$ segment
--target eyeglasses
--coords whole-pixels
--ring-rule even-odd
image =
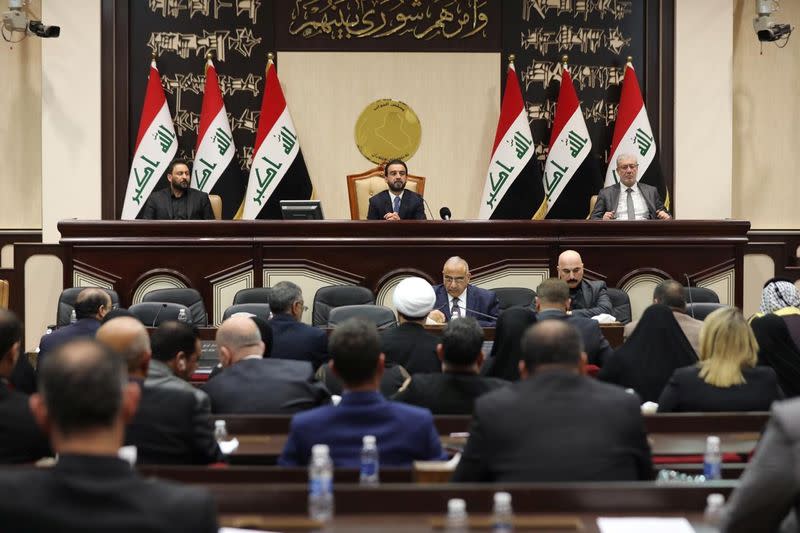
[[[462,276],[458,277],[444,276],[444,282],[448,284],[461,284],[465,282],[466,278]]]
[[[619,165],[618,168],[621,170],[632,170],[638,168],[638,163],[636,164]]]

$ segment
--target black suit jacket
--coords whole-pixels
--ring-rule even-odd
[[[100,533],[117,532],[162,533],[217,533],[216,504],[206,489],[175,484],[158,480],[144,480],[125,462],[114,457],[98,456],[62,455],[54,468],[40,469],[24,468],[0,472],[0,518],[3,532],[51,533]]]
[[[315,370],[329,359],[327,351],[327,335],[323,330],[298,321],[288,314],[277,314],[269,321],[273,334],[273,343],[270,358],[275,359],[290,359],[311,362]]]
[[[499,301],[494,291],[481,288],[470,284],[466,290],[466,316],[470,316],[476,319],[482,327],[495,327],[497,318],[500,314]],[[439,284],[433,287],[436,297],[434,305],[434,309],[439,310],[445,315],[445,320],[450,321],[450,315],[449,296],[446,289],[443,284]],[[462,309],[464,308],[464,302],[460,302]]]
[[[170,187],[166,187],[152,192],[145,205],[137,218],[148,220],[173,220],[174,216],[172,210],[172,205]],[[187,195],[187,212],[189,220],[213,220],[215,219],[208,195],[207,193],[191,188],[189,188],[183,193]]]
[[[581,281],[580,288],[582,295],[584,305],[580,307],[573,306],[571,310],[572,316],[590,317],[598,315],[603,313],[608,314],[612,314],[613,306],[609,296],[608,296],[606,283],[602,281],[591,281],[585,279]]]
[[[211,400],[212,413],[237,414],[291,414],[328,403],[331,395],[322,384],[314,381],[314,373],[311,365],[306,362],[276,359],[246,359],[234,364],[207,382],[205,388]]]
[[[410,322],[406,322],[394,328],[389,328],[380,332],[382,349],[387,361],[393,364],[403,366],[409,374],[422,373],[441,373],[441,364],[436,353],[436,346],[440,341],[438,337],[426,331],[421,324]]]
[[[472,414],[475,400],[481,396],[496,389],[510,385],[506,380],[490,377],[486,377],[475,374],[466,374],[445,372],[440,374],[417,374],[413,376],[407,387],[396,394],[393,399],[399,401],[427,408],[435,415],[447,415]]]
[[[605,212],[615,212],[617,209],[621,192],[621,188],[620,184],[616,184],[604,188],[599,191],[597,201],[590,218],[593,219],[602,219]],[[644,199],[648,209],[647,219],[657,219],[656,211],[663,211],[668,212],[663,203],[658,192],[657,188],[640,182],[637,182],[638,188]]]
[[[423,201],[420,195],[412,191],[406,189],[403,193],[398,214],[402,220],[411,219],[425,220],[426,219]],[[372,196],[369,201],[369,207],[367,217],[368,220],[382,220],[387,213],[393,212],[393,196],[387,189]]]
[[[623,389],[563,370],[551,370],[538,373],[527,379],[485,395],[477,400],[468,442],[454,476],[454,481],[464,482],[477,481],[506,482],[613,481],[652,479],[652,466],[650,452],[637,396],[626,393]]]
[[[658,412],[708,412],[731,411],[768,411],[774,401],[782,399],[783,394],[778,385],[776,373],[772,368],[764,366],[741,369],[746,383],[725,388],[713,386],[707,383],[700,377],[698,366],[693,365],[676,369],[658,399]]]
[[[34,462],[43,457],[52,455],[47,438],[36,424],[30,410],[27,396],[16,391],[10,390],[4,382],[0,380],[0,463],[23,463]]]
[[[613,350],[601,330],[598,321],[579,316],[570,316],[565,313],[558,310],[542,310],[537,315],[537,320],[557,319],[564,320],[577,328],[581,335],[587,355],[589,364],[600,366],[613,354]]]
[[[209,413],[196,413],[197,404],[194,394],[188,391],[164,387],[143,386],[138,409],[133,419],[128,425],[126,431],[126,444],[137,446],[137,462],[141,464],[210,464],[224,459],[215,439],[213,424]]]
[[[37,360],[37,368],[41,368],[42,363],[51,352],[70,341],[78,338],[87,337],[93,338],[100,326],[100,321],[94,318],[83,318],[74,323],[64,326],[53,331],[52,333],[43,335],[40,340],[39,347],[39,352]]]

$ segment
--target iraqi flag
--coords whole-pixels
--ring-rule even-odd
[[[626,67],[613,135],[609,161],[604,185],[609,186],[620,182],[616,172],[616,160],[620,154],[629,154],[637,157],[639,166],[638,175],[641,182],[654,186],[658,189],[660,197],[665,199],[665,206],[669,209],[669,197],[664,181],[657,154],[656,144],[649,121],[634,68],[629,60]]]
[[[121,218],[127,220],[136,219],[146,201],[177,152],[177,139],[171,115],[166,100],[155,60],[152,60],[151,65],[133,158]]]
[[[493,149],[479,211],[479,219],[531,219],[543,201],[544,193],[538,164],[534,156],[535,148],[519,84],[512,59],[508,69],[506,82]]]
[[[280,200],[312,198],[313,189],[300,147],[296,131],[283,94],[271,56],[267,65],[266,80],[254,150],[254,154],[249,176],[247,189],[242,208],[242,219],[281,219]]]
[[[555,115],[543,177],[543,182],[546,198],[545,217],[552,219],[583,219],[587,217],[590,199],[596,190],[596,186],[599,182],[599,170],[591,155],[592,143],[567,66],[564,64]]]
[[[232,218],[241,202],[243,187],[240,170],[234,161],[235,147],[229,122],[218,81],[216,70],[210,57],[206,65],[204,92],[199,123],[197,143],[191,181],[192,187],[204,192],[219,195],[222,199],[223,208],[228,215],[222,218]]]

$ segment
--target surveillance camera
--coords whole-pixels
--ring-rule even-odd
[[[760,42],[773,42],[784,38],[788,39],[794,28],[789,24],[776,23],[772,15],[780,9],[778,0],[756,0],[756,12],[757,16],[753,22],[754,29]]]
[[[41,20],[30,20],[28,17],[28,6],[29,0],[8,0],[9,11],[2,13],[2,37],[9,40],[5,32],[18,32],[23,33],[22,40],[30,34],[45,38],[54,38],[60,36],[60,27],[44,25]]]
[[[44,38],[55,38],[59,37],[60,33],[60,26],[55,26],[45,25],[40,21],[30,21],[28,28],[29,28],[30,32],[39,37]]]

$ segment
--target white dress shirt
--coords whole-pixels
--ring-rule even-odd
[[[633,200],[635,216],[635,220],[644,220],[648,218],[649,210],[643,196],[639,189],[638,182],[630,187],[632,190],[631,195]],[[627,199],[627,186],[620,182],[620,192],[618,204],[615,213],[615,219],[620,220],[628,220]]]

